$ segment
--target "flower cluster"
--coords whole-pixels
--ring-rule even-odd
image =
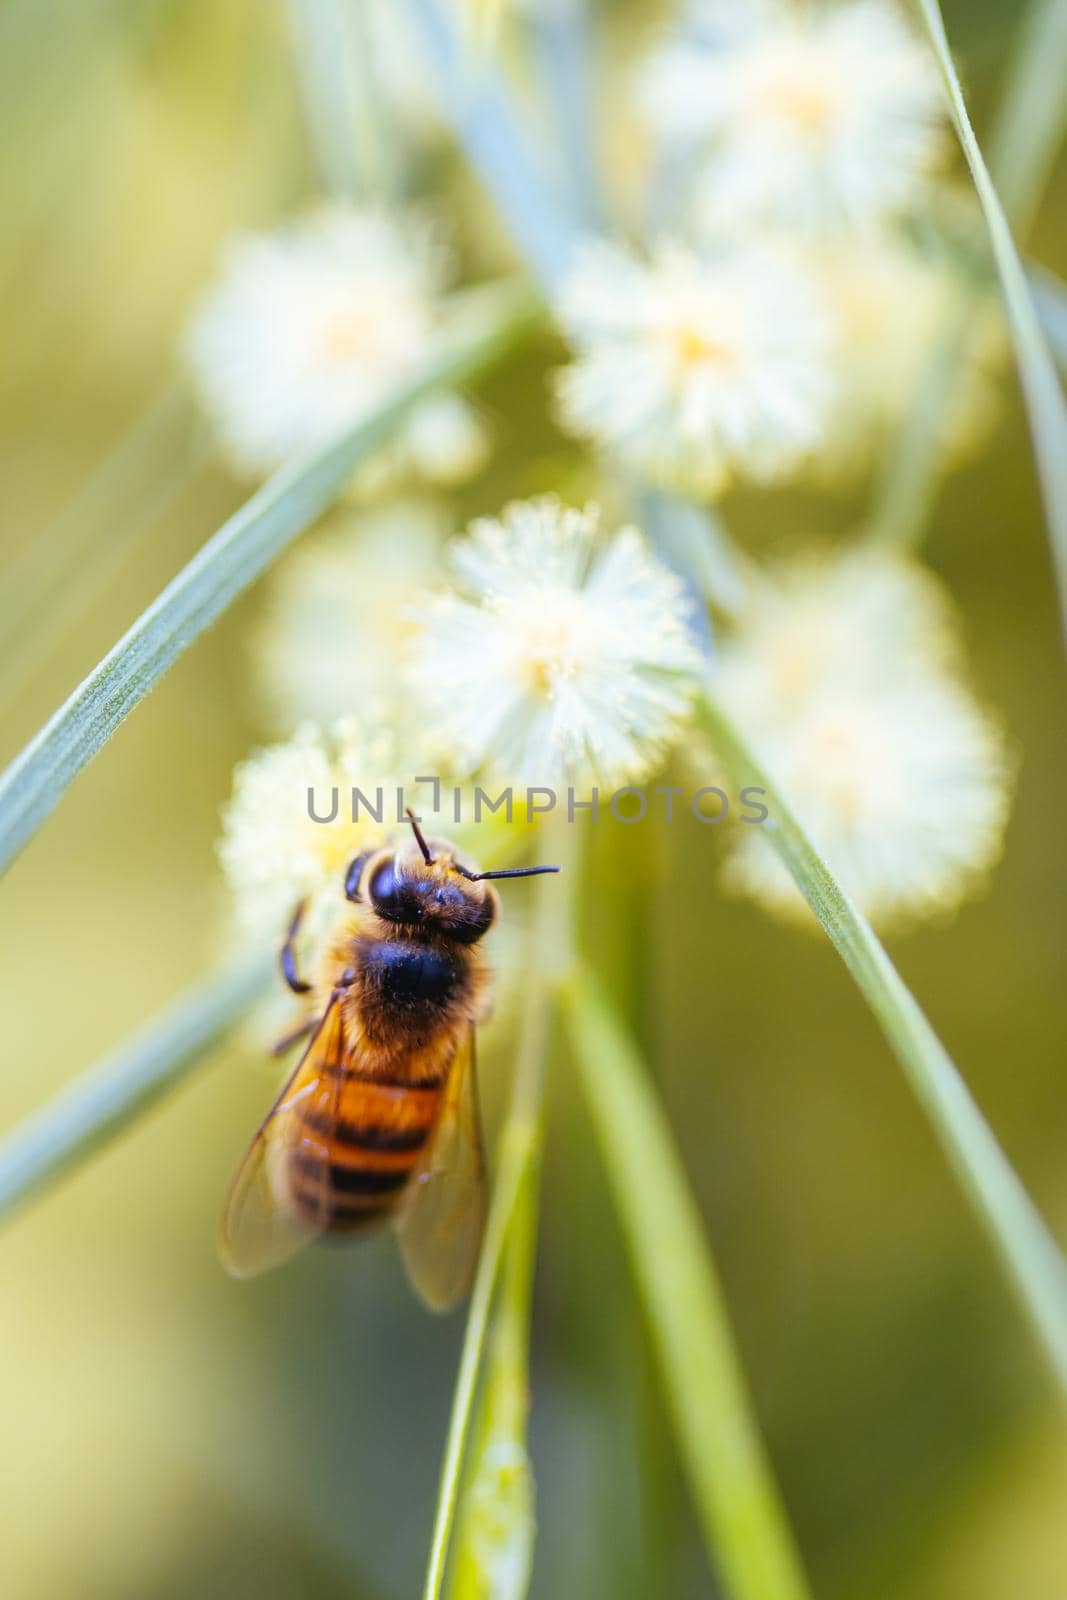
[[[558,312],[576,356],[557,381],[562,424],[654,481],[698,498],[714,497],[738,478],[764,484],[804,471],[824,481],[871,468],[908,416],[961,290],[961,271],[944,240],[915,240],[947,206],[940,170],[947,147],[945,110],[935,64],[894,1],[693,0],[684,26],[652,54],[639,75],[638,97],[653,140],[655,219],[650,245],[638,253],[601,242],[583,249],[559,295]],[[942,425],[942,452],[954,459],[981,439],[993,409],[992,375],[1004,344],[997,319],[984,314],[953,353],[962,374]]]
[[[309,720],[330,723],[360,710],[398,728],[405,720],[410,697],[402,668],[413,626],[403,599],[414,587],[431,583],[437,571],[444,531],[442,510],[427,500],[396,499],[358,511],[345,510],[321,533],[295,549],[272,576],[252,640],[253,679],[257,698],[271,727],[284,733]]]
[[[843,885],[874,922],[891,926],[950,911],[981,885],[1001,849],[1010,796],[1011,764],[997,723],[975,703],[962,678],[960,648],[949,598],[925,570],[878,551],[857,551],[823,561],[789,565],[768,581],[721,652],[716,683],[722,700]],[[760,828],[748,828],[732,837],[723,877],[724,885],[788,919],[808,919],[807,906]]]
[[[618,786],[650,772],[688,723],[701,663],[690,636],[690,604],[679,579],[654,557],[633,527],[601,538],[596,507],[578,512],[547,499],[508,506],[500,520],[482,519],[447,551],[452,582],[413,605],[399,583],[365,584],[365,552],[356,546],[312,553],[296,566],[295,593],[275,595],[274,614],[289,619],[274,641],[273,669],[297,657],[317,619],[324,638],[346,636],[336,664],[353,690],[349,716],[326,734],[307,723],[292,740],[260,752],[239,768],[225,817],[221,857],[246,926],[275,927],[296,899],[310,895],[316,906],[334,903],[346,864],[375,830],[365,809],[355,821],[343,800],[329,824],[310,817],[307,795],[394,793],[427,773],[482,778],[496,786]],[[501,850],[488,817],[477,830],[475,853],[484,860]],[[383,640],[394,682],[360,700],[359,689],[381,672]],[[329,643],[310,679],[330,668]],[[302,706],[301,684],[287,687]],[[386,807],[384,829],[396,823]]]
[[[187,352],[194,376],[236,468],[251,475],[267,474],[295,455],[321,445],[411,375],[438,329],[448,258],[437,232],[421,215],[394,216],[333,204],[276,234],[239,236],[229,242],[219,282],[207,293],[188,329]],[[472,411],[457,395],[425,401],[415,412],[397,444],[391,465],[405,467],[434,482],[461,480],[481,465],[485,452],[484,434]]]
[[[347,793],[353,785],[365,786],[370,773],[381,783],[398,771],[398,753],[390,731],[354,716],[325,731],[306,724],[288,741],[256,752],[236,768],[232,795],[224,811],[219,856],[234,899],[238,924],[250,935],[271,937],[284,925],[298,900],[308,901],[308,924],[320,927],[340,899],[346,866],[362,850],[384,842],[387,832],[364,810],[354,821],[351,808],[339,805],[334,820],[320,823],[313,818],[307,795],[329,796],[334,788]]]
[[[559,311],[579,355],[558,377],[562,417],[576,432],[604,443],[626,465],[674,487],[704,495],[719,492],[736,470],[765,483],[793,469],[819,446],[833,393],[830,319],[816,284],[794,260],[768,249],[700,251],[681,245],[664,246],[646,263],[604,244],[586,249],[563,293]]]
[[[988,300],[961,317],[966,288],[944,245],[931,241],[925,248],[901,230],[860,230],[823,242],[811,251],[811,260],[834,311],[832,365],[839,376],[825,430],[824,448],[811,464],[823,480],[850,479],[870,466],[883,442],[895,440],[906,425],[950,330],[959,324],[958,344],[950,351],[955,376],[945,402],[930,425],[938,432],[942,458],[949,464],[965,459],[985,440],[996,417],[999,381],[1005,348],[1005,327],[998,307]]]
[[[327,825],[309,816],[308,790],[325,799],[333,791],[391,794],[427,772],[509,786],[568,784],[580,790],[631,783],[652,773],[687,726],[703,668],[691,635],[691,604],[679,580],[654,557],[634,528],[600,540],[595,509],[576,511],[544,499],[508,506],[500,519],[482,519],[447,549],[450,583],[417,604],[405,603],[401,584],[372,591],[358,579],[364,552],[333,550],[320,589],[314,550],[295,592],[310,608],[295,637],[319,615],[344,619],[350,684],[366,683],[389,636],[388,657],[400,691],[386,732],[381,699],[366,693],[328,736],[306,725],[291,742],[262,751],[239,769],[225,823],[222,857],[246,925],[273,926],[298,897],[333,905],[346,863],[370,838],[384,838],[392,818],[376,829],[368,811],[353,819],[345,800]],[[935,578],[915,563],[861,547],[830,558],[795,560],[759,582],[719,648],[714,682],[716,692],[849,892],[877,923],[899,925],[951,909],[980,885],[999,854],[1009,805],[1011,767],[1001,732],[965,688],[960,640],[950,600]],[[723,874],[725,886],[790,919],[806,917],[804,904],[760,827],[732,829]],[[485,854],[484,824],[478,823],[476,853]]]
[[[624,782],[646,773],[663,755],[689,713],[700,660],[691,638],[689,609],[681,581],[652,556],[639,532],[628,527],[598,545],[596,508],[570,511],[549,499],[508,506],[500,520],[483,519],[451,547],[450,564],[457,586],[442,591],[418,610],[410,679],[427,721],[463,771],[481,770],[506,782],[550,784],[564,778],[577,785]]]
[[[967,230],[943,183],[946,123],[935,67],[895,0],[692,0],[681,25],[644,62],[637,91],[650,139],[656,221],[643,245],[590,240],[576,253],[555,305],[574,357],[553,379],[557,413],[570,433],[598,445],[626,482],[659,484],[696,500],[719,496],[738,480],[766,486],[804,475],[819,486],[870,471],[913,412],[944,329],[958,325],[957,383],[935,421],[944,458],[958,458],[984,434],[993,411],[1002,332],[995,314],[960,319],[961,278],[946,230]],[[609,790],[647,778],[682,738],[706,675],[692,593],[634,526],[606,536],[596,508],[568,509],[550,497],[512,504],[445,546],[442,508],[407,497],[337,515],[272,578],[253,646],[258,690],[273,729],[303,731],[239,768],[222,855],[246,915],[258,921],[296,897],[333,892],[360,830],[345,813],[327,827],[307,817],[306,790],[410,784],[421,771],[494,786]],[[955,616],[942,588],[916,564],[865,546],[745,574],[717,650],[717,692],[848,889],[875,920],[896,925],[951,908],[980,884],[1001,846],[1012,773],[1001,732],[968,691]],[[203,394],[236,463],[257,473],[323,441],[415,370],[446,311],[447,252],[424,216],[331,205],[278,234],[234,241],[222,277],[194,318],[187,345]],[[458,479],[480,462],[485,440],[470,408],[454,393],[419,406],[363,489],[391,477]],[[730,829],[724,883],[791,918],[803,904],[760,827]]]
[[[920,201],[946,150],[942,94],[934,61],[908,28],[894,0],[852,0],[849,4],[805,3],[800,0],[692,0],[687,27],[648,62],[640,85],[643,110],[675,161],[690,174],[692,219],[712,235],[752,224],[819,234],[845,225],[866,224],[906,210]]]

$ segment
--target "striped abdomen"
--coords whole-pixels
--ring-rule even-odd
[[[421,1156],[434,1125],[447,1073],[436,1080],[409,1084],[361,1075],[355,1067],[343,1066],[336,1094],[314,1094],[292,1105],[286,1158],[288,1199],[294,1211],[313,1226],[335,1234],[351,1233],[381,1218],[393,1209]]]

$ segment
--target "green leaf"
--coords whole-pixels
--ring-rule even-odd
[[[1007,308],[1034,449],[1055,568],[1063,626],[1067,633],[1067,406],[1007,218],[974,133],[949,48],[938,0],[915,0],[928,30],[944,80],[952,115],[985,218]]]
[[[473,1459],[463,1492],[447,1600],[522,1600],[529,1587],[536,1527],[534,1481],[527,1449],[527,1423],[530,1405],[529,1380],[530,1327],[537,1230],[539,1173],[533,1167],[526,1171],[514,1209],[502,1264],[499,1304],[494,1314]]]
[[[386,204],[402,198],[404,165],[407,158],[402,131],[390,119],[383,93],[375,30],[362,7],[343,0],[289,0],[295,62],[307,129],[325,189],[358,203]]]
[[[761,788],[771,816],[762,830],[785,864],[869,1004],[939,1140],[977,1216],[988,1235],[1065,1391],[1067,1387],[1067,1264],[979,1110],[959,1072],[863,915],[848,897],[792,813],[786,801],[744,743],[710,692],[700,707],[703,725],[734,784]]]
[[[471,1296],[440,1479],[431,1547],[422,1600],[438,1600],[443,1584],[451,1536],[459,1502],[460,1485],[493,1297],[511,1230],[524,1194],[530,1193],[541,1153],[544,1073],[553,1007],[560,978],[569,963],[572,896],[577,880],[576,838],[574,829],[555,829],[561,848],[551,852],[565,863],[563,882],[547,875],[537,880],[533,915],[526,936],[526,988],[520,1034],[521,1042],[509,1108],[499,1142],[499,1160],[481,1253]]]
[[[959,407],[969,339],[974,325],[977,305],[989,290],[976,291],[961,278],[957,292],[947,306],[912,403],[892,445],[876,495],[867,536],[873,540],[905,548],[918,547],[928,527],[939,491],[944,452],[944,419]]]
[[[184,384],[172,381],[131,425],[50,524],[34,532],[27,545],[8,562],[0,576],[0,604],[12,612],[11,627],[31,630],[71,569],[90,565],[97,546],[110,535],[117,517],[158,491],[158,479],[190,452],[192,405]],[[11,645],[10,627],[3,640],[5,654]]]
[[[0,717],[16,704],[42,663],[98,601],[139,548],[148,540],[212,453],[205,430],[192,428],[192,400],[180,384],[172,384],[126,433],[51,524],[34,534],[20,561],[13,562],[3,576],[5,590],[0,605],[7,617],[0,670]]]
[[[101,1150],[158,1100],[178,1086],[262,992],[268,983],[270,967],[263,957],[229,968],[186,993],[161,1015],[40,1108],[0,1142],[0,1221]]]
[[[1027,237],[1054,167],[1058,149],[1067,130],[1067,96],[1064,92],[1064,75],[1067,68],[1067,9],[1062,0],[1032,0],[1022,25],[1009,76],[990,138],[989,164],[1001,202],[1018,236]]]
[[[492,1300],[511,1223],[522,1188],[539,1155],[540,1123],[511,1117],[502,1137],[499,1169],[493,1190],[486,1230],[470,1301],[439,1486],[436,1516],[424,1589],[424,1600],[439,1600],[451,1535],[458,1503],[461,1474],[483,1356]]]
[[[436,85],[441,111],[451,125],[470,166],[487,191],[515,244],[542,286],[551,294],[566,271],[582,228],[582,221],[545,175],[540,151],[532,148],[513,112],[513,97],[495,70],[493,62],[470,51],[453,4],[440,0],[406,0],[411,22]]]
[[[633,1043],[588,972],[578,972],[563,986],[563,1008],[577,1065],[651,1331],[683,1461],[711,1554],[731,1600],[802,1600],[809,1592],[762,1446],[705,1233],[668,1124]]]
[[[871,518],[871,534],[874,539],[906,546],[919,544],[934,508],[944,456],[942,418],[961,402],[960,384],[967,381],[967,353],[971,330],[995,284],[985,249],[968,233],[967,239],[944,241],[959,254],[960,292],[947,311],[911,408],[888,459]],[[1022,26],[991,134],[991,166],[1005,213],[1020,237],[1025,237],[1050,176],[1067,114],[1067,97],[1059,93],[1059,83],[1067,67],[1067,10],[1060,0],[1033,0]],[[1053,343],[1047,318],[1035,292],[1035,301],[1045,334]]]
[[[1067,285],[1057,276],[1038,264],[1030,262],[1027,269],[1031,290],[1046,338],[1061,371],[1067,370]]]
[[[261,574],[295,536],[327,508],[357,466],[384,443],[418,402],[440,387],[462,384],[488,368],[538,323],[543,313],[529,290],[510,287],[483,292],[468,308],[463,328],[429,356],[420,372],[322,449],[281,470],[218,531],[140,617],[0,777],[0,872],[5,868],[39,828],[77,776],[189,645]]]

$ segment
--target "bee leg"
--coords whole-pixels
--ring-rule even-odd
[[[318,1022],[318,1018],[310,1017],[285,1033],[271,1046],[270,1054],[275,1057],[283,1055],[291,1046],[314,1031]]]
[[[297,967],[295,943],[306,907],[306,900],[301,900],[295,909],[280,953],[280,963],[282,975],[289,988],[296,994],[305,994],[311,991],[312,984],[300,978]]]
[[[344,892],[347,900],[354,903],[359,903],[362,898],[360,891],[360,882],[364,866],[373,852],[365,851],[357,855],[348,866],[344,882]]]

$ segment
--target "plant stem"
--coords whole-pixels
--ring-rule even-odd
[[[1067,10],[1060,0],[1033,0],[1002,98],[991,137],[991,165],[1007,218],[1021,239],[1025,237],[1049,177],[1057,147],[1062,140],[1067,103],[1058,86],[1067,64]],[[959,400],[961,372],[971,328],[990,292],[987,283],[961,282],[959,296],[950,308],[919,386],[916,403],[903,425],[896,447],[889,456],[871,519],[871,538],[907,548],[920,544],[937,497],[942,457],[943,418]]]
[[[358,155],[349,83],[352,66],[343,17],[335,0],[289,0],[290,30],[305,123],[322,185],[329,192],[357,203],[368,193]]]
[[[96,1154],[157,1101],[177,1087],[267,986],[271,966],[261,957],[223,970],[179,998],[169,1009],[42,1106],[0,1142],[0,1220],[6,1220],[20,1207]]]
[[[1067,370],[1067,286],[1060,277],[1043,267],[1031,262],[1027,268],[1031,291],[1045,335],[1062,374]]]
[[[847,896],[773,784],[709,691],[700,707],[703,726],[735,785],[761,788],[771,816],[763,828],[863,994],[920,1103],[1047,1354],[1061,1386],[1067,1393],[1067,1263],[981,1114],[962,1077],[861,912]]]
[[[440,101],[473,168],[483,182],[507,228],[544,289],[551,294],[568,266],[578,237],[579,223],[550,185],[531,154],[521,130],[514,123],[507,97],[487,60],[474,61],[464,46],[455,22],[442,0],[407,0],[437,75]]]
[[[1032,0],[1021,24],[1012,67],[989,138],[989,164],[1003,207],[1017,235],[1023,239],[1029,234],[1067,128],[1067,97],[1062,88],[1067,64],[1067,9],[1062,0]]]
[[[0,577],[0,605],[10,616],[4,639],[5,651],[20,626],[28,632],[68,571],[88,564],[97,545],[112,534],[115,518],[154,493],[159,472],[173,469],[175,454],[183,455],[191,432],[191,402],[184,383],[172,380],[132,424],[48,525],[38,530],[6,565]]]
[[[331,192],[357,203],[385,202],[401,188],[396,132],[385,125],[373,29],[362,3],[350,4],[348,0],[289,0],[294,50],[307,127],[324,183]]]
[[[137,460],[134,446],[152,412],[139,422],[51,527],[39,534],[34,542],[51,554],[53,571],[39,570],[29,593],[16,591],[17,608],[6,631],[6,652],[0,671],[0,718],[15,706],[58,644],[73,632],[73,625],[90,611],[195,480],[212,453],[206,436],[200,434],[175,453],[175,437],[168,438],[166,458]],[[78,530],[68,544],[62,534],[67,525]]]
[[[962,282],[948,307],[913,402],[887,460],[877,493],[867,535],[869,540],[907,550],[916,550],[924,537],[932,516],[940,486],[945,417],[959,404],[962,368],[977,308],[983,298]]]
[[[508,1567],[508,1600],[520,1600],[528,1586],[534,1544],[533,1485],[526,1448],[529,1407],[529,1350],[540,1187],[539,1163],[534,1161],[526,1167],[515,1203],[500,1271],[499,1304],[494,1312],[478,1427],[478,1457],[471,1465],[459,1510],[459,1527],[450,1569],[448,1600],[482,1600],[496,1592],[493,1586],[499,1563]],[[491,1526],[486,1527],[484,1500],[489,1499]],[[499,1460],[499,1446],[507,1446],[507,1460]]]
[[[439,1600],[451,1533],[455,1517],[463,1460],[483,1353],[491,1303],[511,1222],[524,1178],[539,1157],[540,1124],[527,1121],[513,1106],[501,1143],[499,1167],[487,1222],[485,1237],[473,1288],[454,1394],[438,1494],[438,1503],[424,1588],[424,1600]]]
[[[511,1100],[500,1142],[499,1165],[470,1302],[439,1486],[436,1516],[423,1594],[425,1600],[439,1600],[457,1505],[462,1469],[493,1296],[517,1203],[524,1184],[537,1165],[541,1148],[544,1076],[551,1017],[556,991],[570,959],[569,908],[573,900],[573,880],[577,865],[573,851],[568,851],[562,882],[551,875],[537,880],[534,917],[528,941],[527,988]],[[561,844],[566,845],[565,830],[559,830]]]
[[[574,211],[589,232],[604,226],[604,212],[594,122],[597,98],[591,66],[589,0],[542,0],[527,21],[533,33],[560,160],[570,186]]]
[[[915,0],[926,25],[943,78],[952,116],[984,215],[1008,313],[1038,473],[1060,603],[1062,629],[1067,643],[1067,404],[1036,313],[1027,278],[1012,235],[1012,231],[972,127],[948,43],[938,0]]]
[[[563,1012],[654,1343],[684,1465],[711,1554],[731,1600],[802,1600],[809,1592],[752,1413],[741,1364],[702,1225],[665,1116],[634,1045],[588,971],[581,970],[563,986]]]

